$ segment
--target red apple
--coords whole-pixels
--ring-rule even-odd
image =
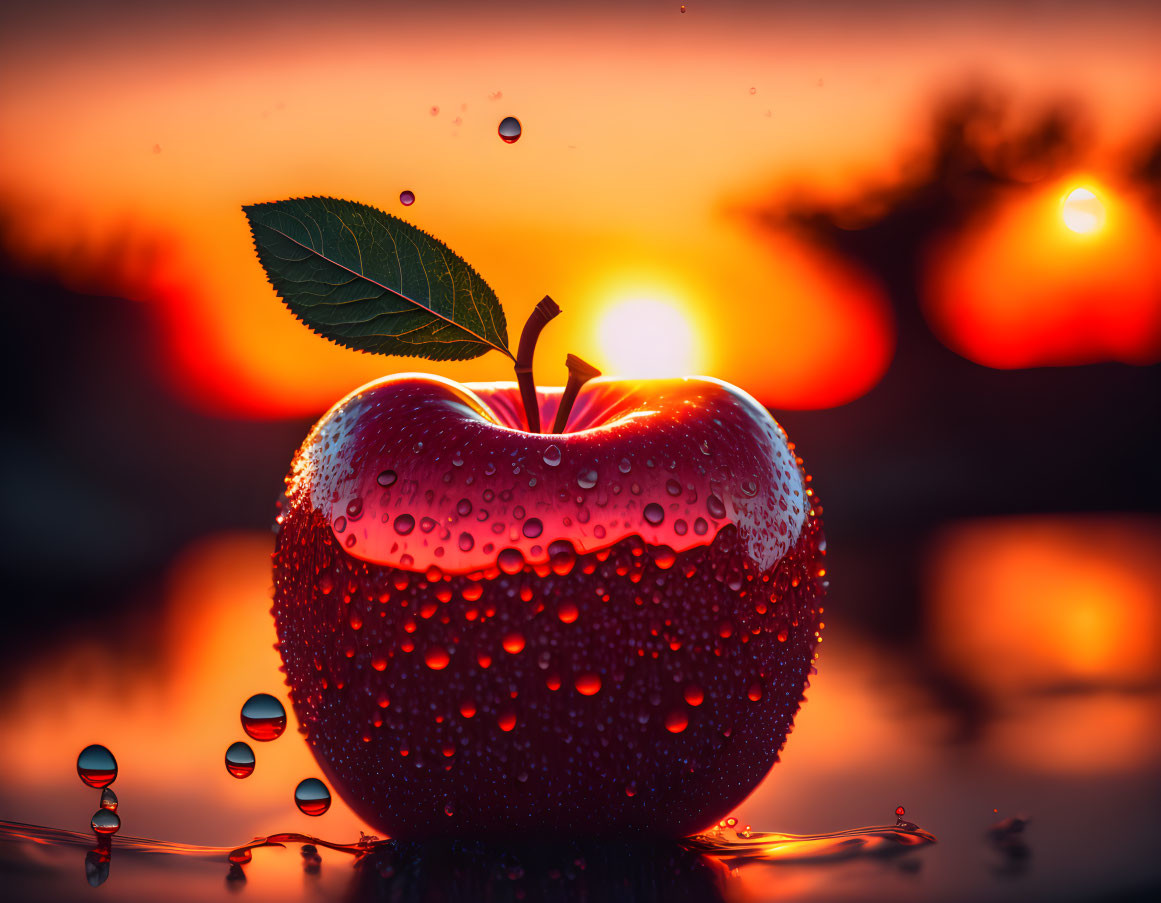
[[[338,403],[316,425],[293,461],[274,554],[275,618],[296,718],[332,786],[363,819],[394,837],[540,832],[593,834],[626,831],[679,836],[708,827],[744,800],[776,761],[800,703],[819,637],[825,546],[813,493],[784,432],[761,405],[733,386],[703,378],[643,382],[596,380],[583,388],[563,435],[530,433],[515,384],[460,385],[437,377],[410,374],[373,381]],[[561,390],[539,393],[541,421],[552,424]]]

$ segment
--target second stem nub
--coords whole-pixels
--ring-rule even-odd
[[[536,306],[526,322],[522,332],[515,361],[515,370],[528,425],[529,432],[541,433],[540,413],[533,373],[533,356],[540,333],[548,322],[560,314],[560,308],[547,294]],[[559,404],[552,431],[559,434],[563,431],[580,389],[589,380],[601,372],[575,355],[569,354],[566,359],[569,372],[569,379]]]

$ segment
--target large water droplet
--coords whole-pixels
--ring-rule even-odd
[[[388,487],[394,484],[397,479],[397,475],[395,471],[388,469],[379,473],[377,477],[377,484],[383,487]]]
[[[405,206],[411,206],[415,200],[415,194],[410,190],[402,190],[399,196],[400,203]]]
[[[439,646],[431,646],[426,650],[424,658],[426,665],[433,670],[442,670],[447,667],[450,662],[450,656],[446,648]]]
[[[270,694],[256,694],[248,699],[241,709],[241,723],[248,736],[262,742],[272,741],[281,735],[286,727],[287,719],[285,710],[281,702]]]
[[[559,465],[562,459],[562,454],[560,449],[557,445],[552,444],[545,449],[542,455],[542,459],[548,466],[555,467]]]
[[[501,121],[498,128],[498,134],[505,143],[514,143],[519,140],[522,134],[522,126],[518,119],[509,115]]]
[[[320,780],[316,778],[307,778],[300,782],[295,790],[294,798],[297,806],[303,813],[309,816],[321,816],[329,809],[331,802],[331,795],[326,785]]]
[[[121,821],[119,816],[112,810],[101,808],[92,816],[91,823],[91,827],[94,832],[100,835],[111,835],[116,833],[121,827]]]
[[[110,787],[106,787],[102,791],[100,799],[100,808],[112,811],[116,811],[119,802],[115,792]]]
[[[234,777],[240,779],[246,778],[254,771],[256,759],[252,748],[245,742],[239,741],[232,744],[225,753],[225,766],[228,772]]]
[[[77,763],[77,771],[80,778],[86,785],[96,788],[103,788],[113,783],[117,776],[118,768],[116,761],[111,752],[105,746],[95,744],[84,748],[78,756]]]
[[[525,647],[525,640],[522,634],[515,632],[511,632],[503,637],[502,645],[505,651],[511,654],[519,654]]]
[[[650,524],[656,526],[660,524],[664,521],[665,515],[664,510],[661,505],[655,502],[651,502],[644,507],[643,511],[643,515],[646,521]]]

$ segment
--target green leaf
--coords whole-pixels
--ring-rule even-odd
[[[495,349],[509,355],[505,314],[494,292],[470,266],[438,240],[402,220],[367,205],[331,198],[309,197],[245,206],[258,256],[272,285],[294,315],[317,333],[343,346],[374,353],[422,357],[433,360],[465,360]]]

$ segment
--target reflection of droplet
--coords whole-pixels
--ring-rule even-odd
[[[549,466],[553,467],[558,466],[563,456],[560,449],[557,445],[553,444],[547,447],[544,451],[542,457],[545,463]]]
[[[241,709],[241,722],[245,731],[251,738],[264,742],[272,741],[282,734],[286,726],[286,712],[281,702],[270,694],[256,694],[248,699]]]
[[[239,741],[232,744],[225,753],[225,765],[228,772],[236,778],[241,779],[248,777],[254,771],[256,759],[252,748],[245,742]]]
[[[307,778],[299,783],[294,793],[295,803],[304,814],[311,816],[320,816],[328,810],[331,803],[331,795],[325,784],[317,778]]]
[[[107,835],[115,834],[121,826],[121,821],[118,815],[110,809],[100,808],[93,816],[91,820],[91,828],[96,834]]]
[[[103,788],[114,782],[117,776],[118,770],[117,763],[111,752],[105,747],[96,743],[82,750],[77,759],[77,771],[82,781],[90,787]]]
[[[399,199],[401,204],[405,206],[411,206],[415,200],[415,196],[413,192],[406,189],[400,192]]]
[[[503,119],[500,124],[498,130],[498,134],[505,143],[514,143],[520,139],[522,132],[521,123],[515,117],[509,116]]]
[[[115,792],[110,787],[106,787],[102,791],[100,799],[100,804],[101,808],[111,811],[116,811],[118,804],[118,799]]]

